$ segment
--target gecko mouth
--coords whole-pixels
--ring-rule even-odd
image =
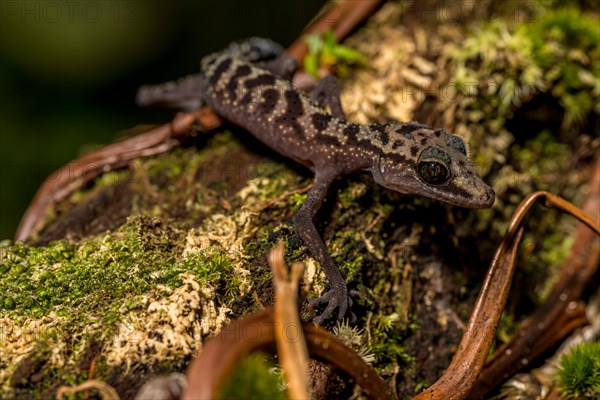
[[[467,191],[459,187],[454,186],[447,192],[439,195],[439,199],[454,205],[462,207],[479,209],[482,208],[488,208],[492,206],[495,201],[495,193],[493,189],[486,185],[487,186],[480,195],[472,193],[474,192]]]
[[[477,209],[484,208],[488,208],[492,206],[495,200],[495,194],[494,190],[482,181],[480,185],[474,185],[468,190],[456,185],[449,183],[435,186],[431,185],[424,186],[420,185],[413,187],[410,185],[400,185],[392,183],[382,185],[388,188],[403,193],[424,196],[432,199],[437,200],[461,207]]]

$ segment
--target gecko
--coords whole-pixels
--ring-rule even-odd
[[[292,86],[291,78],[297,68],[296,61],[283,53],[283,47],[268,39],[252,38],[230,44],[225,50],[207,55],[202,59],[200,72],[171,82],[140,87],[137,97],[138,105],[163,105],[191,110],[205,104],[223,118],[245,129],[270,148],[310,169],[315,175],[314,183],[293,219],[296,231],[328,279],[330,288],[323,296],[309,299],[309,305],[313,308],[324,305],[324,311],[312,320],[319,325],[336,311],[338,320],[348,316],[355,321],[349,290],[315,226],[314,220],[326,197],[330,186],[337,178],[360,171],[369,171],[376,182],[386,188],[408,195],[418,195],[468,208],[487,208],[492,206],[495,196],[493,189],[480,177],[469,157],[466,144],[461,137],[417,122],[398,122],[362,124],[353,123],[346,118],[340,99],[340,89],[336,78],[329,76],[319,81],[312,93],[306,94]]]

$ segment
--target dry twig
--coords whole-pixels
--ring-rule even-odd
[[[57,390],[55,397],[58,400],[62,399],[65,396],[73,395],[79,392],[84,391],[91,389],[97,389],[100,395],[103,400],[121,400],[116,390],[105,382],[97,380],[89,380],[83,383],[72,387],[62,386]]]
[[[298,308],[298,293],[299,283],[304,268],[302,264],[298,262],[293,263],[291,273],[288,273],[284,263],[284,245],[281,240],[277,247],[269,253],[269,262],[273,271],[273,279],[275,290],[275,303],[274,307],[275,313],[275,337],[277,348],[284,374],[287,380],[289,397],[293,399],[309,399],[308,390],[308,354]],[[295,333],[292,337],[289,332]]]

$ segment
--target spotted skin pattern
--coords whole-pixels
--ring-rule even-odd
[[[494,202],[494,192],[481,178],[470,161],[464,141],[458,136],[416,122],[360,125],[346,120],[340,104],[338,82],[332,77],[324,78],[310,97],[294,88],[289,80],[296,66],[288,57],[280,55],[282,48],[267,39],[253,38],[232,45],[224,51],[206,56],[201,63],[201,72],[173,83],[141,88],[138,94],[138,102],[142,104],[169,103],[181,106],[205,104],[211,107],[215,113],[244,128],[271,148],[311,169],[316,175],[315,183],[309,192],[306,200],[294,218],[296,229],[313,256],[320,264],[330,283],[330,291],[320,298],[309,300],[312,306],[327,304],[324,312],[312,321],[320,323],[336,311],[338,319],[348,316],[355,319],[351,309],[352,302],[345,282],[330,256],[314,224],[314,219],[326,196],[329,186],[337,177],[363,170],[370,170],[376,182],[387,188],[406,194],[419,195],[469,208],[489,208]]]

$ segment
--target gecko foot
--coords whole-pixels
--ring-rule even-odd
[[[341,320],[349,311],[350,315],[350,322],[352,323],[356,322],[356,315],[351,310],[353,302],[349,295],[346,287],[337,290],[333,289],[322,296],[317,298],[309,298],[308,303],[310,308],[313,309],[317,306],[323,304],[327,304],[327,306],[323,313],[313,318],[312,322],[319,325],[333,313],[336,308],[338,308],[338,312],[337,319]]]

